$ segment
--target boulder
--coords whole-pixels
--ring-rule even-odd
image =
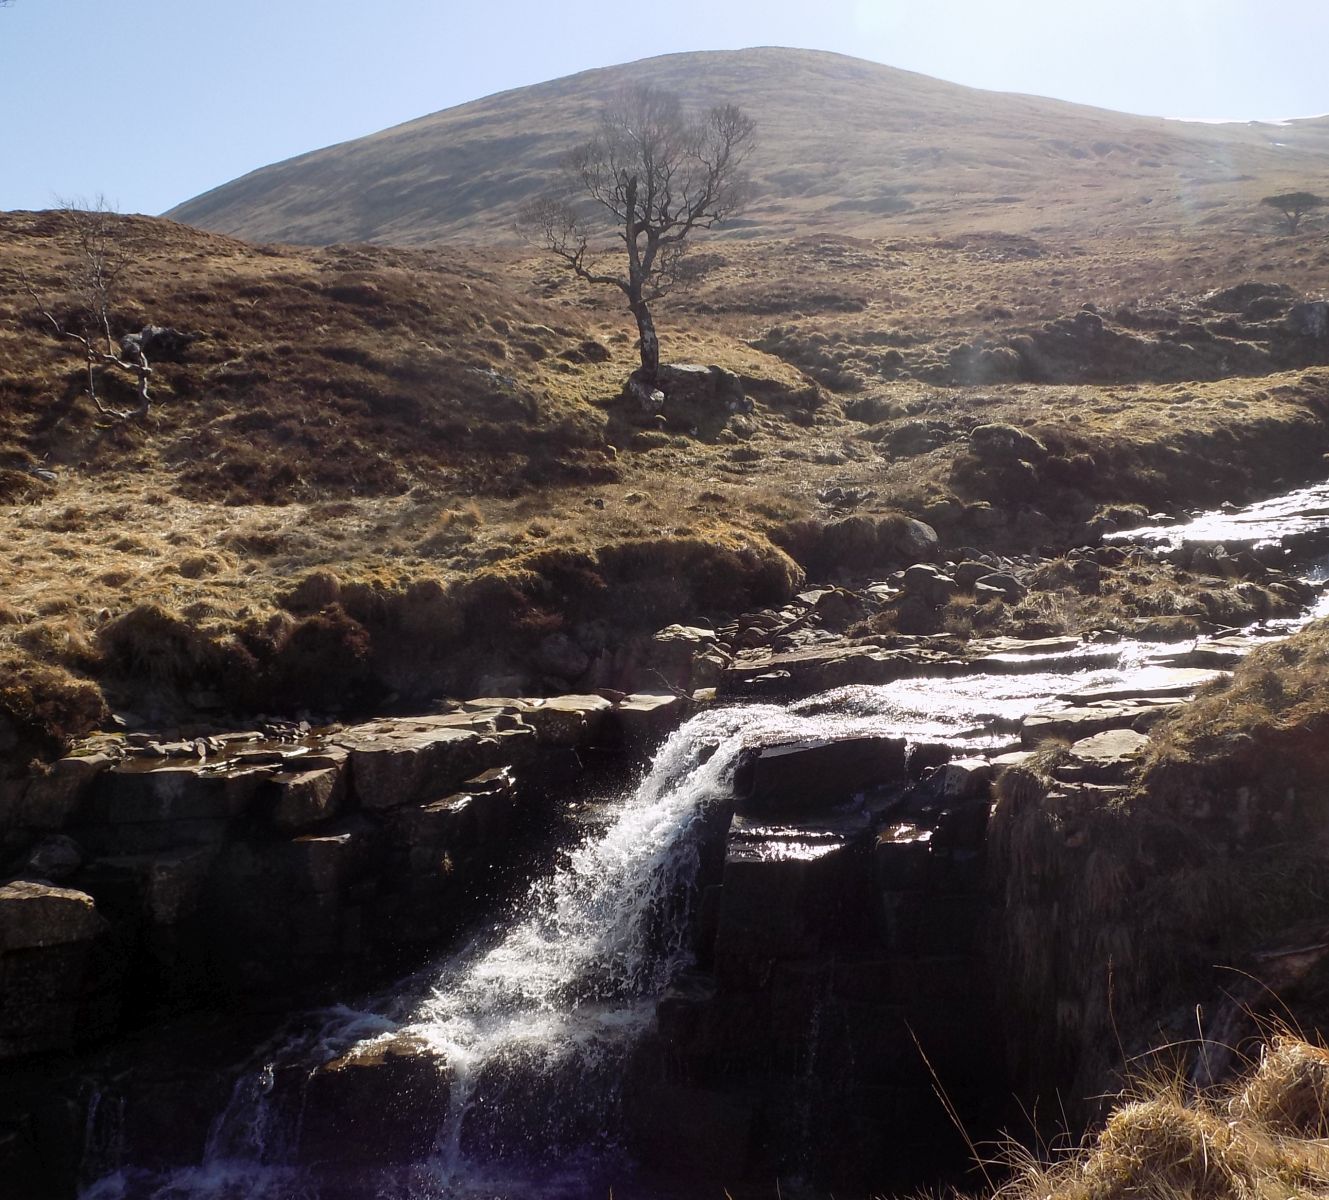
[[[883,519],[878,525],[879,558],[886,563],[915,562],[932,559],[937,556],[940,544],[940,537],[932,526],[914,518],[895,516]]]
[[[79,1043],[105,1034],[117,1011],[113,989],[114,981],[92,950],[108,927],[88,893],[28,880],[17,880],[0,887],[0,1060],[49,1051],[69,1049]]]
[[[917,563],[905,569],[902,581],[902,587],[906,596],[919,599],[929,607],[936,608],[946,603],[958,590],[956,581],[931,564]]]
[[[975,588],[984,587],[1001,591],[1007,600],[1014,602],[1023,597],[1027,589],[1019,580],[1009,573],[990,573],[979,578],[975,584]]]
[[[0,954],[90,941],[106,929],[106,921],[97,913],[93,897],[84,892],[26,880],[17,880],[0,887]]]
[[[1005,462],[1015,460],[1035,461],[1047,455],[1046,447],[1036,438],[1009,424],[991,423],[978,426],[970,433],[970,447],[973,454],[982,460],[989,462]]]
[[[74,875],[85,861],[82,849],[75,840],[64,834],[52,834],[42,839],[28,854],[24,863],[23,873],[30,877],[48,882],[59,883]]]
[[[653,635],[646,665],[649,672],[656,673],[669,685],[684,688],[691,687],[696,660],[708,652],[718,650],[716,633],[709,628],[674,624],[660,630]]]
[[[662,364],[657,375],[657,385],[664,392],[666,406],[671,410],[681,406],[709,408],[728,413],[744,413],[752,411],[752,401],[746,396],[740,377],[722,367],[697,364]]]
[[[953,571],[953,578],[960,589],[967,592],[972,591],[976,583],[985,576],[990,575],[993,571],[992,564],[971,560],[959,562]]]

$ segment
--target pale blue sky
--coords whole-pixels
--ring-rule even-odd
[[[13,0],[0,17],[0,209],[49,207],[58,199],[102,195],[122,210],[155,213],[256,167],[498,91],[596,67],[674,51],[784,45],[837,51],[979,87],[1027,92],[1145,114],[1210,118],[1275,118],[1329,113],[1329,6],[1322,0],[939,0],[673,0],[665,5],[597,0],[261,0]]]

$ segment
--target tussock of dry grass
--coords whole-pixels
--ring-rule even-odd
[[[1157,729],[1150,755],[1150,767],[1157,772],[1172,764],[1241,756],[1254,738],[1296,739],[1316,743],[1329,728],[1329,621],[1319,621],[1280,643],[1258,649],[1240,665],[1229,682],[1213,689]]]
[[[1190,1096],[1174,1080],[1142,1084],[1138,1095],[1116,1106],[1099,1132],[1079,1150],[1048,1163],[1027,1156],[1017,1162],[1014,1177],[997,1193],[1005,1200],[1132,1200],[1143,1197],[1173,1200],[1272,1200],[1329,1195],[1329,1142],[1325,1142],[1325,1113],[1329,1103],[1329,1056],[1323,1048],[1286,1036],[1273,1039],[1249,1074],[1218,1094]]]

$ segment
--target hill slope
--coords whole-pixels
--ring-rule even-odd
[[[547,182],[563,152],[592,132],[601,101],[624,84],[647,83],[690,96],[698,105],[735,101],[757,119],[760,145],[752,167],[760,198],[731,236],[824,230],[856,233],[988,229],[1019,233],[1074,227],[1082,234],[1151,228],[1167,230],[1231,219],[1232,210],[1250,213],[1259,197],[1279,188],[1329,188],[1329,118],[1285,124],[1206,125],[1127,115],[1036,97],[982,91],[842,55],[793,49],[759,49],[667,55],[504,92],[269,166],[185,202],[167,215],[210,230],[257,239],[322,244],[345,241],[421,244],[442,238],[503,239],[523,201]]]

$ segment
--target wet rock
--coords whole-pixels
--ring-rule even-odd
[[[404,1165],[427,1160],[448,1113],[451,1073],[445,1061],[422,1040],[408,1033],[398,1033],[359,1045],[313,1072],[304,1087],[298,1158],[304,1163]]]
[[[953,759],[939,768],[935,774],[939,795],[944,802],[951,803],[986,798],[993,776],[993,768],[987,759],[979,757]]]
[[[1021,725],[1020,735],[1023,746],[1033,747],[1052,739],[1080,740],[1113,729],[1132,729],[1143,733],[1185,699],[1179,696],[1098,701],[1087,705],[1030,714]]]
[[[1202,685],[1226,676],[1224,672],[1191,668],[1173,668],[1157,667],[1144,670],[1120,684],[1101,688],[1092,688],[1056,697],[1080,705],[1106,700],[1151,699],[1190,696]]]
[[[897,822],[879,834],[872,851],[872,867],[874,879],[879,890],[885,892],[917,891],[926,888],[929,878],[933,830],[915,824]]]
[[[744,1177],[749,1169],[756,1126],[756,1107],[750,1098],[730,1093],[657,1081],[634,1095],[629,1100],[630,1148],[643,1163],[668,1171],[669,1176],[731,1182]]]
[[[773,828],[736,820],[727,845],[714,951],[717,977],[722,989],[733,990],[759,985],[775,961],[807,958],[816,955],[827,942],[835,939],[844,901],[853,889],[851,837],[828,827]]]
[[[842,804],[861,791],[905,779],[905,740],[897,737],[860,737],[826,742],[807,741],[758,748],[745,753],[734,774],[740,810],[746,813],[771,813],[814,812]]]

